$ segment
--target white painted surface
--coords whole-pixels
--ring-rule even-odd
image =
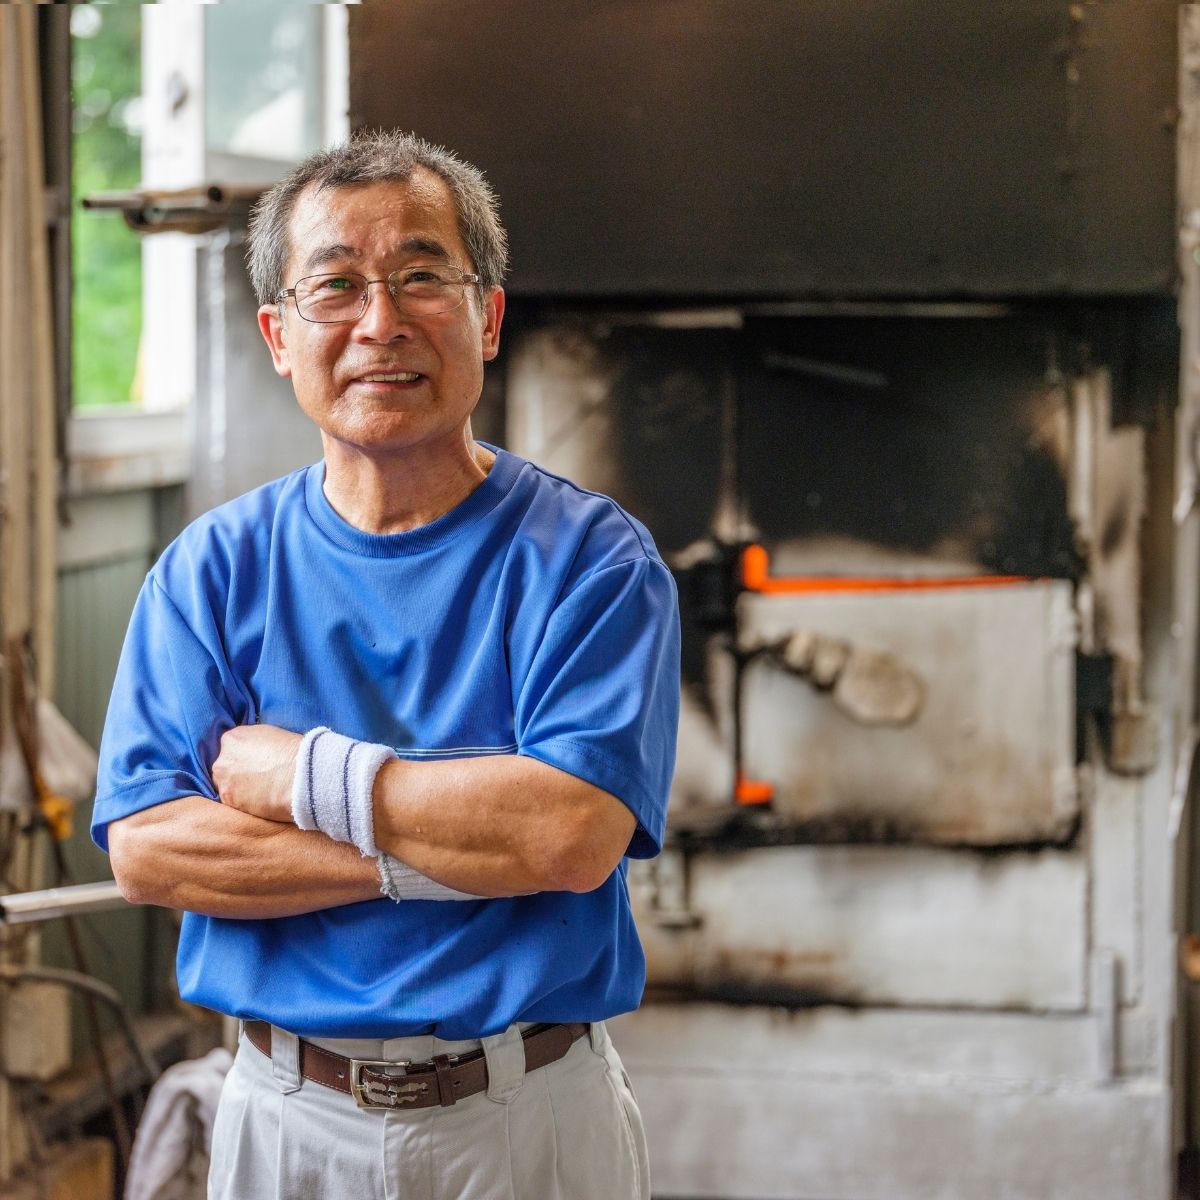
[[[518,338],[507,352],[507,443],[509,448],[582,486],[610,495],[620,493],[620,468],[613,451],[613,414],[610,402],[613,368],[605,362],[594,340],[567,327],[550,327]]]
[[[208,182],[204,177],[203,73],[204,69],[203,7],[185,3],[145,5],[142,15],[142,69],[145,121],[142,143],[142,187],[165,190],[195,187]],[[183,234],[162,234],[142,238],[143,289],[142,344],[143,407],[152,410],[186,409],[195,398],[197,362],[197,302],[196,237]]]
[[[256,322],[257,305],[242,262],[244,247],[239,237],[220,245],[214,238],[201,256],[208,284],[201,309],[201,328],[207,351],[201,387],[193,412],[196,428],[207,432],[195,444],[187,509],[190,517],[323,457],[319,429],[297,406],[290,380],[276,376]]]
[[[1148,1148],[1161,1140],[1165,1095],[1153,1087],[1041,1092],[925,1089],[911,1084],[886,1087],[764,1079],[754,1075],[642,1074],[634,1076],[650,1145],[652,1183],[657,1196],[738,1200],[1004,1200],[1165,1200],[1170,1194],[1164,1164]]]
[[[322,47],[324,82],[323,143],[327,146],[344,141],[350,136],[349,87],[349,17],[347,6],[360,0],[343,0],[342,3],[322,5]]]
[[[632,1072],[666,1072],[755,1067],[775,1076],[872,1084],[919,1084],[924,1087],[1025,1086],[1032,1089],[1100,1083],[1094,1058],[1095,1023],[1091,1014],[1041,1014],[940,1009],[850,1008],[832,1005],[792,1009],[772,1006],[650,1000],[638,1011],[609,1022],[613,1037]],[[1148,1073],[1153,1064],[1152,1023],[1144,1014],[1126,1013],[1121,1022],[1118,1069],[1123,1079]]]
[[[1137,936],[1143,905],[1140,872],[1139,842],[1141,835],[1143,784],[1139,779],[1117,777],[1098,767],[1091,772],[1089,815],[1085,834],[1092,871],[1090,918],[1092,944],[1108,947],[1117,955],[1119,993],[1124,1004],[1135,1004],[1142,995],[1142,958]]]
[[[66,426],[68,464],[67,494],[74,499],[171,485],[187,480],[191,451],[190,430],[184,411],[153,411],[123,408],[73,413]]]
[[[143,554],[148,562],[156,537],[154,495],[148,491],[107,493],[97,496],[73,498],[65,505],[69,521],[59,529],[58,562],[60,571],[74,569]]]
[[[834,1000],[876,1004],[955,1005],[1053,1010],[1082,1009],[1086,1000],[1087,867],[1082,854],[1053,851],[988,856],[970,852],[894,846],[804,846],[692,855],[689,870],[689,908],[700,921],[695,929],[661,929],[643,907],[638,916],[652,984],[696,988],[701,995]]]
[[[965,844],[1009,844],[1061,839],[1070,832],[1079,811],[1074,778],[1074,638],[1069,584],[1051,582],[1001,587],[912,592],[743,596],[739,603],[743,637],[773,639],[805,629],[887,651],[916,672],[924,684],[925,702],[914,723],[900,728],[868,728],[855,723],[812,686],[769,663],[756,663],[747,670],[743,705],[746,773],[777,786],[776,810],[799,821],[827,821],[918,840]]]
[[[647,1128],[655,1196],[737,1200],[1041,1200],[1166,1200],[1170,1193],[1163,1145],[1168,1111],[1167,1094],[1154,1082],[1127,1079],[1106,1087],[1073,1073],[1092,1051],[1087,1018],[820,1010],[804,1012],[702,1005],[647,1005],[641,1012],[611,1022],[612,1034],[633,1080]]]

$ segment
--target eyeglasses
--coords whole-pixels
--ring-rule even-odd
[[[372,283],[385,283],[397,310],[403,315],[413,317],[431,316],[450,311],[462,304],[467,286],[480,284],[480,276],[448,265],[419,264],[392,272],[384,279],[370,280],[357,272],[344,272],[303,277],[293,287],[281,291],[275,298],[277,305],[289,296],[294,297],[299,315],[305,320],[315,323],[345,323],[357,321],[365,313],[369,300],[369,288]]]

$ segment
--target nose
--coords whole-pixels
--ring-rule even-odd
[[[373,341],[390,341],[399,336],[406,336],[411,323],[399,310],[391,293],[386,279],[367,280],[367,297],[364,311],[355,323],[356,336]],[[378,284],[378,292],[371,291]]]

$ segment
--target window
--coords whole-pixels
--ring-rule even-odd
[[[115,212],[81,212],[78,197],[99,192],[191,191],[210,183],[248,187],[268,184],[311,150],[347,135],[347,15],[343,6],[282,4],[276,0],[221,4],[162,1],[144,7],[123,2],[72,6],[76,163],[74,216],[75,417],[67,430],[73,458],[116,464],[121,445],[127,448],[116,474],[127,484],[134,455],[144,459],[147,436],[160,439],[171,462],[147,469],[148,476],[174,478],[179,455],[188,455],[194,472],[229,473],[224,398],[228,379],[262,349],[244,343],[258,334],[253,320],[243,321],[241,308],[253,301],[241,264],[245,227],[236,221],[207,234],[169,233],[133,234]],[[260,381],[237,377],[238,393]]]
[[[210,174],[226,180],[245,178],[254,182],[270,181],[323,144],[323,54],[324,16],[321,6],[271,3],[254,5],[215,5],[205,13],[205,141]]]
[[[89,409],[141,402],[141,249],[138,239],[115,213],[82,211],[80,197],[98,192],[137,188],[141,178],[141,5],[76,5],[71,12],[72,75],[72,247],[73,395],[76,408]]]

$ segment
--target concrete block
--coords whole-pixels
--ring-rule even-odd
[[[11,1077],[47,1081],[67,1068],[71,1060],[69,993],[59,985],[37,981],[19,983],[10,989],[3,1035],[3,1058],[5,1070]]]

